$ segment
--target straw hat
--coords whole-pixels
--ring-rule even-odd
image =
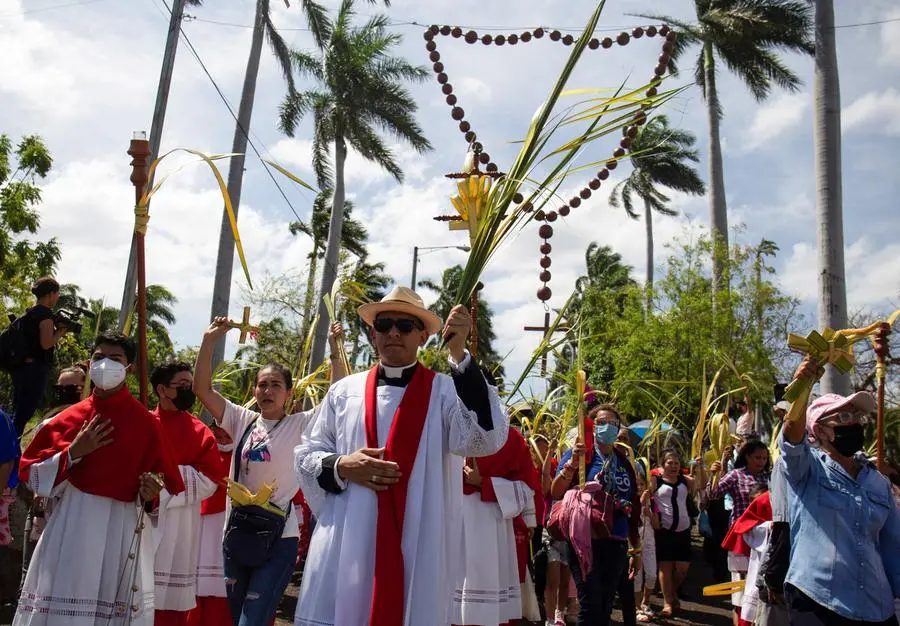
[[[417,318],[424,324],[426,331],[430,334],[436,334],[442,329],[443,323],[439,316],[426,308],[421,297],[408,287],[397,286],[379,302],[363,304],[358,309],[359,316],[367,325],[372,326],[377,315],[384,312],[399,312],[408,314]]]

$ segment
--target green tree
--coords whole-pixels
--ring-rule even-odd
[[[346,279],[362,288],[364,298],[368,301],[378,301],[386,295],[389,286],[395,281],[385,273],[385,265],[381,263],[369,263],[364,256],[358,260],[347,274]],[[361,357],[364,346],[362,339],[365,339],[368,347],[366,363],[374,360],[375,351],[369,340],[369,330],[356,311],[358,305],[350,300],[345,298],[341,303],[342,317],[348,330],[347,339],[350,343],[351,347],[348,357],[351,364],[356,365]]]
[[[366,159],[379,164],[399,182],[403,180],[402,170],[393,153],[378,133],[379,129],[423,153],[431,147],[414,117],[417,106],[414,98],[403,85],[404,81],[423,81],[427,75],[427,71],[391,54],[392,50],[401,40],[400,34],[387,32],[388,18],[382,15],[375,16],[359,27],[352,26],[353,0],[343,0],[336,18],[319,42],[317,52],[294,51],[291,56],[298,74],[312,78],[319,84],[317,88],[298,93],[289,92],[281,106],[280,128],[291,137],[301,120],[309,114],[313,114],[313,165],[319,187],[334,189],[333,205],[319,294],[329,293],[337,276],[342,235],[345,197],[344,173],[348,144]],[[311,360],[313,368],[322,362],[327,339],[328,321],[324,304],[320,304]],[[333,168],[328,155],[333,145],[334,155]]]
[[[610,204],[614,207],[623,206],[630,218],[637,219],[639,215],[635,209],[633,197],[643,201],[646,230],[646,277],[645,286],[652,290],[654,276],[653,210],[665,215],[676,215],[677,211],[669,207],[670,198],[659,189],[663,188],[700,196],[707,190],[692,164],[698,162],[697,152],[693,149],[696,139],[692,132],[671,128],[666,115],[658,115],[641,127],[629,150],[632,170],[628,177],[615,186],[610,196]]]
[[[699,45],[699,54],[695,63],[694,80],[702,90],[707,110],[709,155],[709,209],[710,231],[715,245],[713,281],[715,293],[726,285],[722,269],[728,253],[728,223],[720,129],[723,112],[716,81],[718,68],[721,63],[743,82],[757,101],[765,101],[775,86],[796,93],[803,81],[779,58],[779,53],[786,51],[812,55],[814,48],[812,38],[812,14],[807,2],[797,0],[694,0],[697,23],[691,23],[668,16],[641,16],[663,21],[678,28],[678,39],[673,52],[670,69],[676,70],[676,61],[692,46]]]
[[[616,395],[619,403],[633,419],[649,418],[660,412],[660,404],[679,393],[672,416],[690,427],[696,417],[704,374],[709,378],[727,360],[749,378],[751,395],[762,405],[771,406],[774,383],[786,382],[796,361],[787,349],[784,338],[789,331],[805,332],[803,317],[797,313],[798,302],[781,292],[770,274],[756,278],[756,247],[735,246],[725,268],[732,278],[732,289],[721,294],[714,307],[712,296],[711,258],[713,246],[707,237],[696,241],[677,241],[668,260],[665,275],[655,284],[660,310],[653,316],[644,316],[642,289],[634,287],[624,289],[617,301],[601,289],[589,288],[585,295],[582,315],[585,336],[583,360],[592,386]],[[720,378],[720,391],[743,385],[729,369]],[[765,312],[760,326],[757,312],[760,301]]]
[[[267,38],[284,76],[289,94],[295,94],[289,47],[274,26],[270,11],[270,0],[257,0],[256,5],[254,26],[233,139],[232,153],[236,155],[230,158],[227,188],[236,217],[239,211],[246,154],[247,150],[259,68],[262,51],[263,39]],[[228,316],[235,246],[227,213],[223,208],[211,310],[211,317]],[[300,0],[300,6],[306,17],[310,32],[319,46],[326,41],[330,31],[326,10],[314,0]],[[214,367],[224,358],[224,339],[216,345],[213,354]]]
[[[586,274],[576,279],[575,286],[576,295],[582,296],[591,288],[607,291],[615,291],[637,285],[631,275],[631,267],[622,263],[622,256],[607,245],[601,246],[593,241],[588,247],[585,253]]]
[[[52,166],[53,160],[46,146],[38,135],[27,135],[16,144],[5,134],[0,134],[0,323],[4,326],[8,323],[6,313],[21,314],[22,310],[34,303],[29,288],[39,276],[52,274],[62,255],[57,240],[53,238],[45,242],[31,240],[29,236],[36,235],[40,225],[39,205],[41,201],[41,190],[37,181],[46,177]]]
[[[307,279],[303,312],[303,330],[302,335],[306,336],[312,322],[315,297],[315,279],[317,275],[318,261],[324,258],[332,210],[332,201],[333,193],[329,188],[318,193],[314,201],[309,223],[294,221],[288,226],[292,235],[305,234],[312,239],[312,248],[307,257],[309,261],[309,269]],[[362,223],[351,217],[353,202],[347,199],[344,204],[344,213],[341,239],[342,249],[362,259],[367,256],[366,241],[368,237],[368,232]]]
[[[477,297],[477,317],[475,321],[475,336],[477,336],[477,353],[478,361],[490,370],[499,378],[503,376],[502,359],[495,350],[493,344],[496,338],[493,328],[493,309],[482,296],[483,292],[479,291]],[[455,300],[463,270],[462,265],[454,265],[444,271],[439,284],[427,279],[418,281],[417,286],[426,288],[438,293],[438,298],[429,308],[443,320],[447,319],[451,310],[455,304]]]

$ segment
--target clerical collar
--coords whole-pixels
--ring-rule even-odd
[[[404,387],[408,385],[412,378],[418,364],[416,361],[409,365],[397,367],[380,364],[378,376],[378,383],[386,385]]]

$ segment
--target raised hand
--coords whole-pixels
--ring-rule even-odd
[[[458,363],[465,357],[465,351],[466,341],[471,330],[471,317],[467,308],[462,305],[456,305],[451,311],[442,332],[442,337],[447,343],[451,357]]]

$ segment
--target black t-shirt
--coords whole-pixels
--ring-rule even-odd
[[[27,310],[23,322],[23,331],[26,349],[25,352],[25,358],[34,360],[39,363],[51,363],[53,355],[54,349],[45,350],[41,347],[40,338],[40,325],[43,320],[53,320],[53,313],[51,309],[45,306],[39,304]]]

